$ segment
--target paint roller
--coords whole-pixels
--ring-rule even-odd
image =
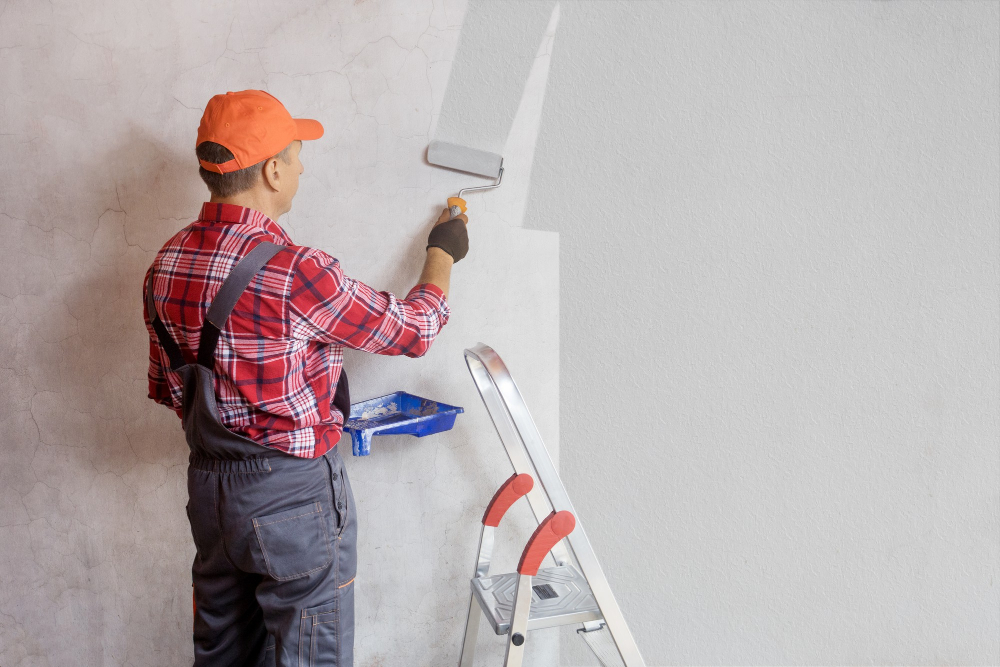
[[[467,203],[464,198],[465,193],[486,190],[497,187],[501,184],[503,172],[503,160],[500,155],[460,145],[434,140],[427,147],[427,161],[434,165],[462,172],[496,179],[495,183],[483,186],[464,188],[460,190],[457,197],[449,197],[447,201],[450,215],[454,217],[467,211]]]

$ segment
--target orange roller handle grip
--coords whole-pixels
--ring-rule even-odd
[[[533,478],[527,474],[515,474],[514,474],[504,482],[494,495],[487,508],[482,520],[484,526],[497,527],[507,510],[521,497],[527,494],[533,487]]]
[[[463,199],[459,197],[451,197],[447,199],[447,204],[450,209],[454,207],[458,207],[461,213],[467,213],[467,202]]]
[[[564,510],[557,512],[553,511],[539,525],[530,538],[521,556],[517,570],[519,574],[535,576],[544,558],[556,543],[567,536],[574,530],[576,521],[574,516],[571,512]]]

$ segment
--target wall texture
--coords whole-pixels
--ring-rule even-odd
[[[569,491],[648,664],[997,664],[1000,660],[1000,454],[1000,351],[1000,165],[1000,11],[996,2],[586,2],[428,1],[149,3],[8,0],[0,9],[0,147],[0,224],[10,252],[0,267],[0,427],[0,665],[182,665],[190,656],[189,566],[193,551],[183,512],[185,448],[176,417],[147,400],[139,279],[162,241],[193,218],[203,197],[191,146],[203,104],[213,93],[251,87],[269,89],[297,115],[319,118],[328,135],[302,152],[306,171],[294,210],[282,222],[297,241],[329,250],[357,278],[400,294],[412,285],[434,209],[468,180],[423,163],[429,138],[459,139],[505,153],[505,185],[473,202],[472,252],[453,274],[452,320],[423,360],[346,355],[356,398],[403,389],[467,407],[455,430],[435,438],[377,440],[371,458],[347,460],[361,511],[357,654],[360,667],[449,664],[457,656],[480,509],[509,468],[460,355],[477,340],[493,345],[507,361],[551,450],[558,454]],[[572,633],[546,633],[531,642],[533,664],[593,665]],[[504,527],[497,560],[508,567],[533,526],[523,503]],[[481,628],[482,664],[499,664],[500,643]]]
[[[195,218],[207,192],[198,177],[193,145],[201,111],[211,95],[229,90],[266,88],[298,116],[320,119],[327,134],[301,151],[305,172],[292,212],[280,221],[298,243],[320,247],[339,258],[347,274],[402,296],[418,278],[427,233],[438,210],[469,178],[427,166],[423,151],[434,133],[466,7],[462,1],[132,3],[9,0],[0,4],[0,183],[0,222],[7,254],[0,266],[0,550],[0,666],[81,665],[163,666],[190,663],[190,566],[194,551],[184,512],[186,447],[176,416],[146,399],[146,336],[141,317],[141,277],[163,240]],[[471,205],[471,254],[452,272],[451,320],[426,356],[416,359],[345,355],[355,401],[401,389],[466,407],[452,432],[421,439],[404,436],[376,439],[371,457],[352,459],[348,440],[341,443],[360,509],[356,655],[359,667],[447,664],[457,660],[483,507],[511,469],[462,359],[462,349],[481,341],[493,346],[510,366],[551,448],[558,448],[558,249],[556,233],[520,228],[540,102],[524,99],[507,184],[504,195]],[[497,560],[509,569],[534,526],[522,506],[501,531]],[[532,664],[555,664],[559,637],[549,634],[532,643]],[[498,664],[503,643],[483,630],[481,664]]]
[[[904,664],[1000,664],[1000,252],[1000,5],[994,2],[809,2],[561,2],[527,208],[527,226],[560,231],[562,466],[566,484],[649,664],[752,665]],[[589,664],[568,639],[561,650],[565,664]]]

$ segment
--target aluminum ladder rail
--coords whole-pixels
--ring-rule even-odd
[[[645,663],[616,601],[594,551],[535,424],[509,371],[499,355],[488,345],[480,343],[464,350],[465,360],[516,473],[530,474],[541,483],[526,494],[535,519],[540,523],[553,511],[569,511],[577,518],[576,529],[552,548],[551,553],[557,565],[570,564],[569,555],[565,546],[567,541],[582,574],[586,578],[620,656],[626,667],[645,667]],[[479,606],[474,598],[469,606]],[[467,627],[466,646],[469,632],[473,628]],[[474,625],[478,629],[478,616]]]

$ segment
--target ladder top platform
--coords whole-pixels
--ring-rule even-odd
[[[601,619],[600,609],[584,577],[571,564],[549,568],[542,568],[532,579],[532,595],[528,625],[528,630],[533,630]],[[472,591],[497,635],[506,634],[509,629],[518,574],[513,572],[480,578],[471,578]]]

